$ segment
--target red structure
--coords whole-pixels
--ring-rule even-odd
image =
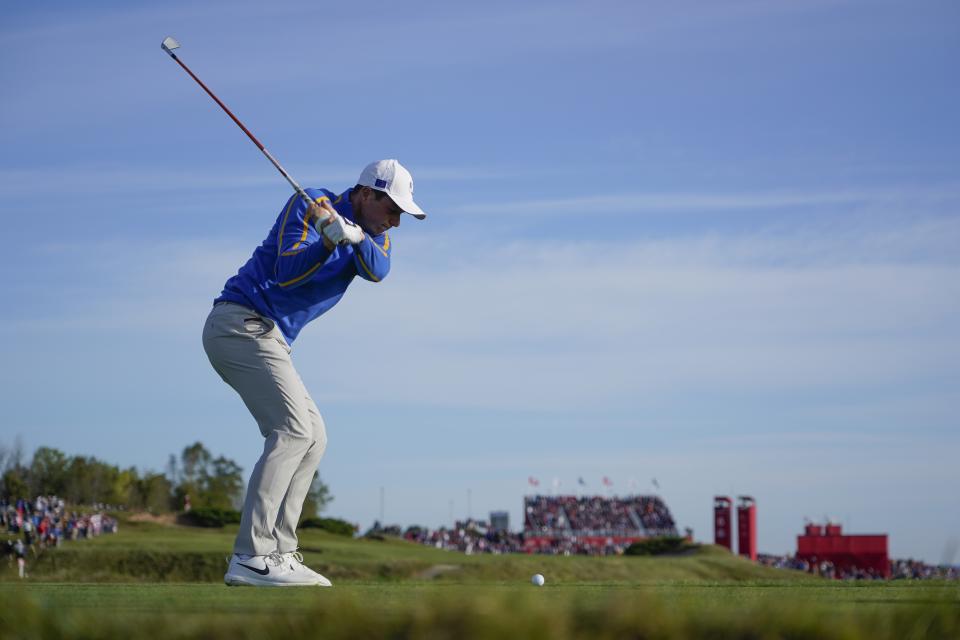
[[[739,496],[739,502],[737,510],[738,520],[738,551],[740,555],[755,561],[757,560],[757,536],[756,507],[754,499],[749,496]]]
[[[715,544],[726,548],[732,551],[732,518],[733,512],[732,507],[733,503],[730,497],[722,496],[715,496],[714,502]]]
[[[888,536],[884,534],[860,535],[843,535],[840,524],[828,523],[823,527],[814,523],[805,526],[805,534],[798,536],[796,557],[814,564],[824,561],[830,561],[837,570],[837,578],[843,572],[848,572],[854,569],[870,570],[886,578],[890,578],[890,570],[888,552]]]

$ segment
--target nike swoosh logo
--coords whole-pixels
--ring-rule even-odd
[[[246,568],[260,575],[264,576],[268,575],[270,571],[268,566],[266,566],[262,569],[258,569],[244,564],[237,563],[242,567]]]

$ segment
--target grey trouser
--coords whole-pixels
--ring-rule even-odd
[[[246,307],[230,303],[217,303],[209,314],[203,330],[203,345],[214,369],[241,397],[258,424],[265,441],[263,452],[251,473],[234,552],[252,555],[267,555],[275,551],[283,553],[297,550],[296,527],[315,472],[326,447],[325,424],[290,359],[290,347],[273,321]]]

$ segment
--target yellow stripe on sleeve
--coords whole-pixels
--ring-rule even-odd
[[[373,274],[365,263],[362,257],[358,251],[355,255],[359,261],[359,262],[363,268],[370,277],[371,280],[375,282],[380,282],[380,279]]]
[[[283,234],[289,215],[291,209],[298,196],[296,193],[290,201],[284,214],[283,221],[280,228],[278,236],[278,253],[282,256],[294,255],[295,251],[302,242],[306,240],[309,229],[309,215],[304,215],[303,228],[300,240],[295,243],[291,250],[281,253],[283,245]],[[322,196],[314,200],[317,204],[325,200],[329,200],[328,196]]]
[[[322,266],[323,266],[324,262],[319,262],[303,274],[285,282],[278,283],[281,288],[284,288],[297,283],[309,277],[314,273]]]
[[[303,228],[300,240],[295,243],[288,252],[285,252],[281,255],[292,255],[292,252],[295,252],[301,243],[307,239],[309,230],[309,222],[311,218],[310,214],[308,212],[304,217],[303,224]],[[324,201],[324,200],[329,201],[328,196],[321,196],[313,201],[318,204]]]
[[[303,228],[300,239],[287,251],[279,254],[284,257],[296,255],[306,250],[309,247],[298,248],[306,239],[308,235],[311,216],[308,214],[304,216],[303,224]],[[303,274],[287,281],[278,283],[280,287],[287,287],[298,283],[314,274],[326,262],[321,262],[316,264]],[[291,208],[297,196],[296,193],[288,205],[284,215],[283,222],[280,229],[278,241],[278,251],[282,249],[283,231],[286,225]],[[313,201],[319,204],[325,200],[329,202],[331,200],[326,196],[320,196]],[[333,205],[340,203],[343,197],[342,193],[336,200]],[[364,264],[364,268],[372,277],[374,277]],[[385,245],[389,247],[389,239]]]
[[[388,251],[390,247],[390,238],[388,234],[385,234],[385,239],[383,247],[381,247],[371,238],[372,243],[385,257],[389,257]]]
[[[283,234],[289,214],[295,200],[298,196],[295,194],[291,198],[287,206],[278,234],[278,255],[283,255],[281,254],[283,243]]]

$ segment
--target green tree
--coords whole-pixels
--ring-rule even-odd
[[[232,460],[221,456],[212,461],[201,498],[204,506],[223,509],[238,509],[243,488],[242,477],[242,468]]]
[[[119,470],[113,484],[112,493],[118,497],[117,502],[124,505],[133,510],[140,510],[145,508],[139,489],[139,485],[140,479],[139,474],[135,467],[131,467],[127,469]]]
[[[316,518],[334,499],[330,492],[329,487],[321,479],[318,472],[315,472],[311,485],[304,503],[301,515],[301,519],[310,518]]]
[[[67,466],[68,460],[64,453],[56,449],[48,447],[39,447],[35,452],[30,466],[29,477],[29,495],[64,495],[67,484]]]
[[[18,439],[12,448],[0,445],[0,494],[8,499],[27,498],[37,495],[57,494],[70,504],[79,505],[98,503],[113,505],[126,505],[133,509],[147,509],[153,512],[168,512],[171,508],[173,484],[164,474],[148,472],[142,479],[134,466],[124,470],[91,456],[68,456],[56,449],[44,446],[36,450],[29,465],[23,465],[22,445]],[[199,442],[184,450],[185,458],[190,464],[191,477],[198,477],[200,487],[206,482],[210,456]]]
[[[184,448],[181,455],[180,476],[180,484],[198,491],[205,482],[209,474],[209,468],[212,458],[211,454],[200,441]]]
[[[68,481],[61,495],[68,504],[89,504],[95,501],[92,496],[90,485],[91,470],[88,464],[88,459],[82,456],[76,456],[70,459],[65,466],[65,471]]]
[[[3,494],[6,499],[11,502],[19,498],[26,498],[29,494],[29,486],[27,480],[27,468],[20,466],[8,468],[2,475],[3,487]]]
[[[174,495],[174,501],[178,509],[184,504],[185,497],[189,495],[193,506],[201,506],[201,495],[208,473],[208,466],[212,457],[209,451],[199,441],[184,448],[181,453],[179,467]]]
[[[179,468],[177,459],[175,454],[169,454],[168,460],[165,473],[171,483],[177,483],[179,476]]]
[[[147,473],[137,483],[138,498],[143,508],[151,513],[168,513],[171,509],[171,499],[173,487],[166,475],[161,473]]]
[[[89,484],[91,493],[94,502],[100,502],[111,505],[117,505],[125,502],[125,495],[116,491],[116,485],[120,472],[119,467],[91,457],[88,461],[90,469]]]
[[[4,444],[0,444],[0,471],[5,471],[7,462],[11,455],[11,449]]]
[[[117,467],[92,457],[76,456],[69,459],[66,468],[66,487],[62,495],[69,502],[73,504],[90,504],[97,503],[118,504],[126,502],[126,493],[116,491],[116,484],[121,472]]]
[[[220,456],[215,459],[202,443],[197,442],[183,449],[178,466],[172,459],[168,464],[168,473],[177,472],[177,482],[174,492],[174,503],[178,510],[185,502],[185,497],[189,495],[192,507],[205,507],[223,509],[233,509],[238,507],[242,493],[242,468],[230,459]]]
[[[0,495],[9,500],[14,500],[21,497],[26,497],[29,489],[27,481],[28,470],[23,466],[23,449],[21,440],[18,435],[13,446],[0,445]]]

